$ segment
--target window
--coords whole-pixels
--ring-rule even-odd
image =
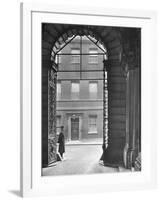
[[[56,119],[56,130],[57,134],[59,134],[61,130],[61,124],[62,126],[61,121],[61,116],[57,116]]]
[[[71,95],[72,99],[79,99],[79,96],[80,86],[79,82],[72,82],[71,85]]]
[[[88,132],[90,134],[97,133],[97,115],[90,115],[89,118]]]
[[[76,63],[75,64],[77,63],[80,63],[80,49],[76,48],[72,48],[74,49],[71,49],[71,54],[75,54],[73,55],[71,55],[71,63],[74,63],[72,64]],[[76,56],[76,54],[77,54],[77,55]]]
[[[98,62],[98,55],[95,54],[99,54],[98,53],[97,49],[89,49],[89,55],[90,53],[88,63],[91,64],[97,64]]]
[[[61,98],[61,82],[57,82],[57,100],[60,100]]]
[[[97,98],[98,84],[97,82],[89,82],[89,95],[91,99],[96,99]]]

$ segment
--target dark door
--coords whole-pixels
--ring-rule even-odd
[[[79,140],[79,118],[78,117],[76,118],[71,118],[71,140]]]

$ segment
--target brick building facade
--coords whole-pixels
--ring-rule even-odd
[[[76,141],[74,140],[84,141],[84,140],[88,141],[93,139],[103,141],[103,55],[101,55],[102,51],[86,37],[82,37],[82,41],[79,36],[78,36],[61,51],[58,56],[57,60],[59,67],[59,71],[57,75],[57,109],[56,113],[57,117],[57,133],[61,132],[59,126],[63,125],[64,129],[65,137],[67,141]]]

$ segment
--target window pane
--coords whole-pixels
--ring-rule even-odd
[[[97,131],[97,116],[89,116],[89,133],[96,133]]]
[[[97,93],[97,83],[90,83],[89,86],[90,93]]]
[[[97,54],[98,53],[97,49],[90,49],[89,52],[90,55],[91,54],[90,56],[89,54],[89,59],[88,62],[91,63],[98,63],[98,55],[92,55],[93,54]]]
[[[71,54],[79,54],[77,55],[71,55],[71,62],[74,63],[80,63],[80,54],[79,56],[80,52],[80,49],[71,49]]]
[[[72,92],[79,92],[79,83],[72,83]]]
[[[78,49],[71,49],[71,54],[80,54],[80,50]]]
[[[89,88],[90,98],[97,98],[98,85],[97,82],[90,82],[89,84]]]
[[[79,83],[77,83],[73,82],[72,84],[71,82],[71,94],[73,99],[78,99],[79,97],[79,89],[80,91]]]

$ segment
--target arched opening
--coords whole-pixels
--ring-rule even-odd
[[[96,43],[88,36],[77,35],[73,40],[69,39],[70,43],[65,43],[59,52],[56,54],[55,61],[58,67],[57,74],[57,117],[58,121],[57,128],[60,129],[61,124],[65,124],[65,129],[66,137],[67,141],[75,140],[92,139],[97,138],[101,136],[103,132],[103,87],[105,74],[103,66],[103,62],[107,57],[106,51],[102,45],[98,42]],[[72,128],[70,127],[74,124],[74,120],[78,121],[77,127],[78,129],[77,133],[74,137]],[[73,120],[73,123],[70,122]],[[87,122],[89,123],[87,126]]]
[[[127,154],[125,149],[126,143],[126,129],[127,125],[126,112],[126,84],[125,67],[123,49],[124,48],[122,44],[123,39],[121,33],[120,28],[113,27],[97,26],[78,25],[56,24],[42,24],[42,28],[43,32],[42,37],[42,165],[44,166],[48,165],[56,160],[56,114],[57,74],[59,69],[56,60],[62,49],[78,35],[81,37],[85,36],[91,39],[93,43],[102,49],[106,54],[103,64],[103,86],[104,84],[103,93],[103,153],[102,158],[104,165],[113,166],[117,166],[122,165]]]
[[[99,42],[88,36],[76,35],[72,40],[69,38],[66,43],[62,44],[61,50],[56,55],[55,60],[58,66],[57,75],[57,90],[56,113],[56,117],[57,121],[56,126],[57,137],[59,138],[62,124],[64,128],[63,132],[65,137],[65,154],[62,156],[65,161],[58,164],[53,172],[53,174],[84,173],[93,173],[94,166],[97,165],[102,154],[102,145],[105,141],[103,141],[103,118],[104,120],[103,113],[103,96],[104,74],[103,61],[107,56],[105,49]],[[63,170],[59,171],[60,165],[62,166]],[[71,162],[74,167],[69,168]],[[59,144],[57,144],[57,151],[59,148]],[[88,166],[92,165],[89,170]],[[83,168],[79,167],[83,164]],[[107,143],[107,135],[106,137],[106,143]],[[88,151],[88,154],[85,152]]]

